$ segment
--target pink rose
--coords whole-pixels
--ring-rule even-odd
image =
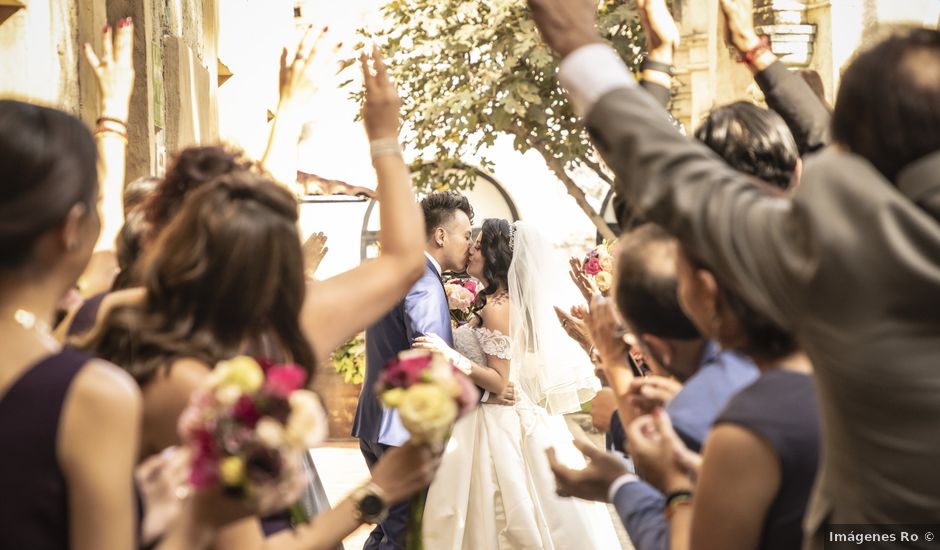
[[[382,377],[381,384],[386,388],[398,387],[407,388],[421,380],[422,374],[429,366],[431,362],[431,356],[430,352],[421,352],[409,351],[390,361],[387,365]]]
[[[601,262],[596,256],[591,258],[586,262],[584,264],[582,268],[584,272],[592,276],[595,276],[602,271]]]
[[[286,396],[303,386],[307,376],[306,372],[300,367],[296,365],[290,364],[288,365],[276,365],[267,369],[267,379],[265,385],[266,390],[277,395]]]
[[[476,281],[469,279],[463,282],[463,287],[468,290],[476,297],[478,293],[478,285]]]
[[[189,479],[190,484],[197,489],[201,489],[209,487],[216,484],[219,478],[218,462],[217,457],[201,451],[197,449],[193,456]]]

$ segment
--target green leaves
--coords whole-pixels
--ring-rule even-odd
[[[428,161],[416,167],[415,182],[424,192],[444,186],[460,189],[472,184],[475,177],[463,169],[457,170],[458,159],[478,153],[482,156],[482,165],[492,165],[485,152],[499,134],[513,135],[515,148],[523,152],[534,148],[572,169],[585,166],[582,158],[596,158],[589,139],[556,79],[558,61],[543,43],[523,1],[515,0],[389,0],[383,8],[384,28],[362,33],[384,48],[402,99],[405,116],[404,139]],[[643,42],[638,38],[639,23],[631,0],[606,0],[598,10],[599,28],[632,69],[637,66]],[[350,68],[352,60],[343,64],[343,69]]]

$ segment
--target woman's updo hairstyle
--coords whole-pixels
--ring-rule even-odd
[[[143,207],[146,212],[146,220],[151,226],[154,234],[158,234],[182,208],[183,201],[188,194],[219,177],[230,173],[253,170],[256,164],[240,151],[217,145],[189,147],[177,153],[164,178],[151,193]]]
[[[63,222],[74,205],[84,203],[92,214],[96,202],[98,185],[96,146],[92,135],[79,119],[60,111],[12,100],[0,100],[0,269],[18,269],[28,261],[38,238],[46,231]]]
[[[482,225],[480,244],[480,251],[484,260],[483,275],[484,290],[478,294],[474,309],[478,311],[486,305],[487,298],[499,290],[508,291],[508,271],[513,258],[512,241],[512,226],[507,220],[503,219],[490,218],[485,220]]]

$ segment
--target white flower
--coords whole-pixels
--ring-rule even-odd
[[[261,418],[256,425],[255,429],[258,440],[267,446],[273,448],[278,448],[285,444],[285,436],[284,429],[280,422],[268,416]]]
[[[215,397],[219,403],[225,406],[233,405],[239,398],[243,392],[238,386],[230,385],[226,385],[216,389],[214,393]]]
[[[288,419],[285,432],[285,440],[291,446],[297,448],[309,448],[318,445],[327,436],[327,419],[317,396],[309,390],[297,390],[292,392],[289,398],[291,413]]]

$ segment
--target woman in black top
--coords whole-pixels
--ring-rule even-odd
[[[713,273],[683,250],[677,262],[679,300],[683,308],[702,333],[719,341],[725,347],[750,355],[763,374],[734,397],[714,423],[701,457],[688,452],[674,434],[665,413],[640,418],[629,427],[628,442],[639,472],[671,498],[667,511],[672,548],[764,549],[799,549],[802,541],[802,521],[816,473],[819,454],[819,422],[812,377],[812,367],[791,336],[744,303],[716,279]],[[682,495],[683,491],[695,492],[691,500]]]

